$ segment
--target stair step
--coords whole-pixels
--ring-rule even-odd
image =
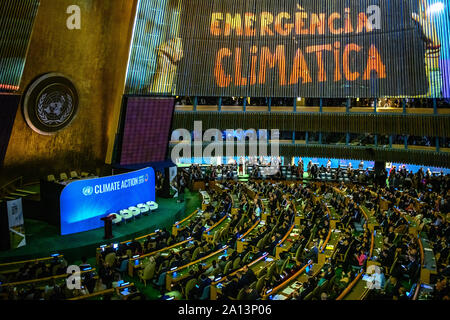
[[[16,189],[17,192],[26,193],[24,194],[34,195],[38,194],[38,192],[30,191],[22,189]]]
[[[9,195],[11,195],[21,197],[25,197],[29,195],[27,194],[14,192],[10,192]]]

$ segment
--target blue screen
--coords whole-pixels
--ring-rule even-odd
[[[100,219],[112,213],[119,213],[120,210],[127,209],[132,206],[149,201],[155,201],[155,174],[152,168],[144,169],[124,174],[87,180],[80,180],[72,182],[63,189],[60,199],[61,231],[61,235],[77,233],[103,227],[104,223]]]

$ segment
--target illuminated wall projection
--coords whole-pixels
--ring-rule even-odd
[[[449,11],[447,1],[427,0],[401,0],[393,1],[371,0],[304,0],[300,1],[282,0],[224,0],[220,1],[200,0],[141,0],[136,21],[126,85],[126,94],[157,94],[215,96],[330,97],[449,97]]]
[[[4,0],[0,0],[0,92],[19,91],[20,82],[25,64],[27,52],[35,19],[39,5],[39,0],[22,0],[18,1]]]

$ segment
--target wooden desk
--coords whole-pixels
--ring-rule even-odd
[[[218,260],[221,255],[227,256],[228,254],[225,250],[229,249],[227,245],[221,249],[210,254],[202,258],[192,262],[186,265],[167,272],[166,277],[166,291],[172,291],[172,286],[185,278],[189,276],[189,272],[192,268],[201,264],[205,267],[205,269],[211,265],[213,260]]]
[[[362,279],[362,273],[360,273],[357,278],[358,279],[355,284],[350,291],[345,297],[343,300],[363,300],[367,294],[368,294],[369,290],[366,286],[367,282]]]
[[[174,250],[172,251],[177,252],[183,249],[190,240],[191,242],[191,238],[188,238],[188,239],[165,248],[159,249],[161,250],[154,251],[144,255],[138,256],[139,257],[129,259],[128,266],[128,275],[132,278],[135,274],[136,276],[137,271],[143,268],[150,257],[159,253],[160,254],[169,253],[169,251]],[[136,265],[136,261],[140,261],[138,265]]]
[[[276,259],[280,259],[280,255],[282,252],[289,251],[293,245],[296,240],[298,239],[299,235],[299,229],[294,229],[295,225],[296,224],[292,224],[289,230],[276,246],[276,253],[275,257]]]
[[[259,220],[259,223],[254,227],[252,227],[252,229],[248,231],[242,236],[238,239],[237,244],[237,252],[240,253],[244,251],[247,247],[249,244],[249,240],[254,239],[252,238],[256,235],[260,228],[264,226],[265,224],[266,223],[261,223],[262,220]]]
[[[340,230],[333,229],[330,235],[329,241],[325,243],[321,252],[319,252],[318,259],[318,263],[323,265],[324,264],[325,264],[327,259],[331,257],[335,251],[338,243],[341,236],[341,234]]]
[[[263,300],[267,300],[270,295],[274,296],[274,300],[286,300],[290,294],[294,291],[299,289],[303,283],[304,283],[310,278],[305,272],[307,267],[312,268],[313,275],[317,275],[320,271],[323,265],[317,264],[312,264],[312,262],[302,267],[300,270],[299,270],[292,276],[276,287],[271,290],[266,291],[263,296]]]
[[[201,211],[195,210],[195,211],[181,221],[175,223],[172,227],[172,235],[176,237],[178,234],[178,232],[182,230],[194,219],[202,217],[204,215],[204,211],[203,210]]]
[[[236,243],[237,247],[237,251],[238,253],[242,253],[247,247],[248,246],[248,242],[244,241],[246,237],[252,233],[254,229],[255,230],[257,230],[263,225],[259,222],[261,222],[261,220],[257,220],[255,224],[251,227],[242,235],[238,238]]]
[[[231,277],[237,274],[237,272],[242,272],[244,268],[243,267],[233,272],[228,275],[226,275],[218,280],[211,283],[210,292],[210,300],[217,300],[217,294],[222,292],[221,288],[227,281]],[[275,262],[265,259],[269,256],[267,252],[265,254],[253,261],[248,264],[247,263],[247,267],[253,271],[256,276],[262,269],[266,268]]]
[[[231,218],[227,215],[226,215],[223,217],[216,223],[212,226],[206,230],[204,231],[203,235],[204,239],[208,242],[210,242],[213,240],[214,236],[215,233],[219,232],[224,228],[231,222]]]
[[[378,223],[374,214],[374,210],[370,210],[366,207],[362,205],[359,206],[362,211],[362,212],[366,218],[369,230],[373,233],[375,227],[379,226],[379,223]]]
[[[432,246],[429,241],[425,238],[421,237],[420,240],[420,245],[423,249],[424,257],[423,265],[421,266],[420,279],[422,283],[429,284],[431,283],[430,279],[432,274],[433,275],[437,275],[437,269],[435,256],[433,251]]]
[[[16,272],[23,266],[28,263],[34,264],[40,262],[42,262],[47,263],[52,261],[55,257],[50,256],[51,257],[38,258],[40,259],[25,260],[14,262],[4,263],[0,264],[0,273],[2,274],[6,274]],[[64,256],[60,254],[56,256],[57,259],[60,259],[64,257]]]

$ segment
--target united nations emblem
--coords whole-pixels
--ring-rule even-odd
[[[55,73],[50,73],[42,76],[35,80],[28,88],[24,98],[23,109],[25,119],[28,125],[35,131],[44,135],[51,135],[67,127],[75,118],[78,108],[78,95],[75,87],[71,81],[63,75]]]
[[[93,191],[93,187],[89,186],[87,186],[83,188],[82,191],[83,195],[88,196],[92,195],[94,190]]]

